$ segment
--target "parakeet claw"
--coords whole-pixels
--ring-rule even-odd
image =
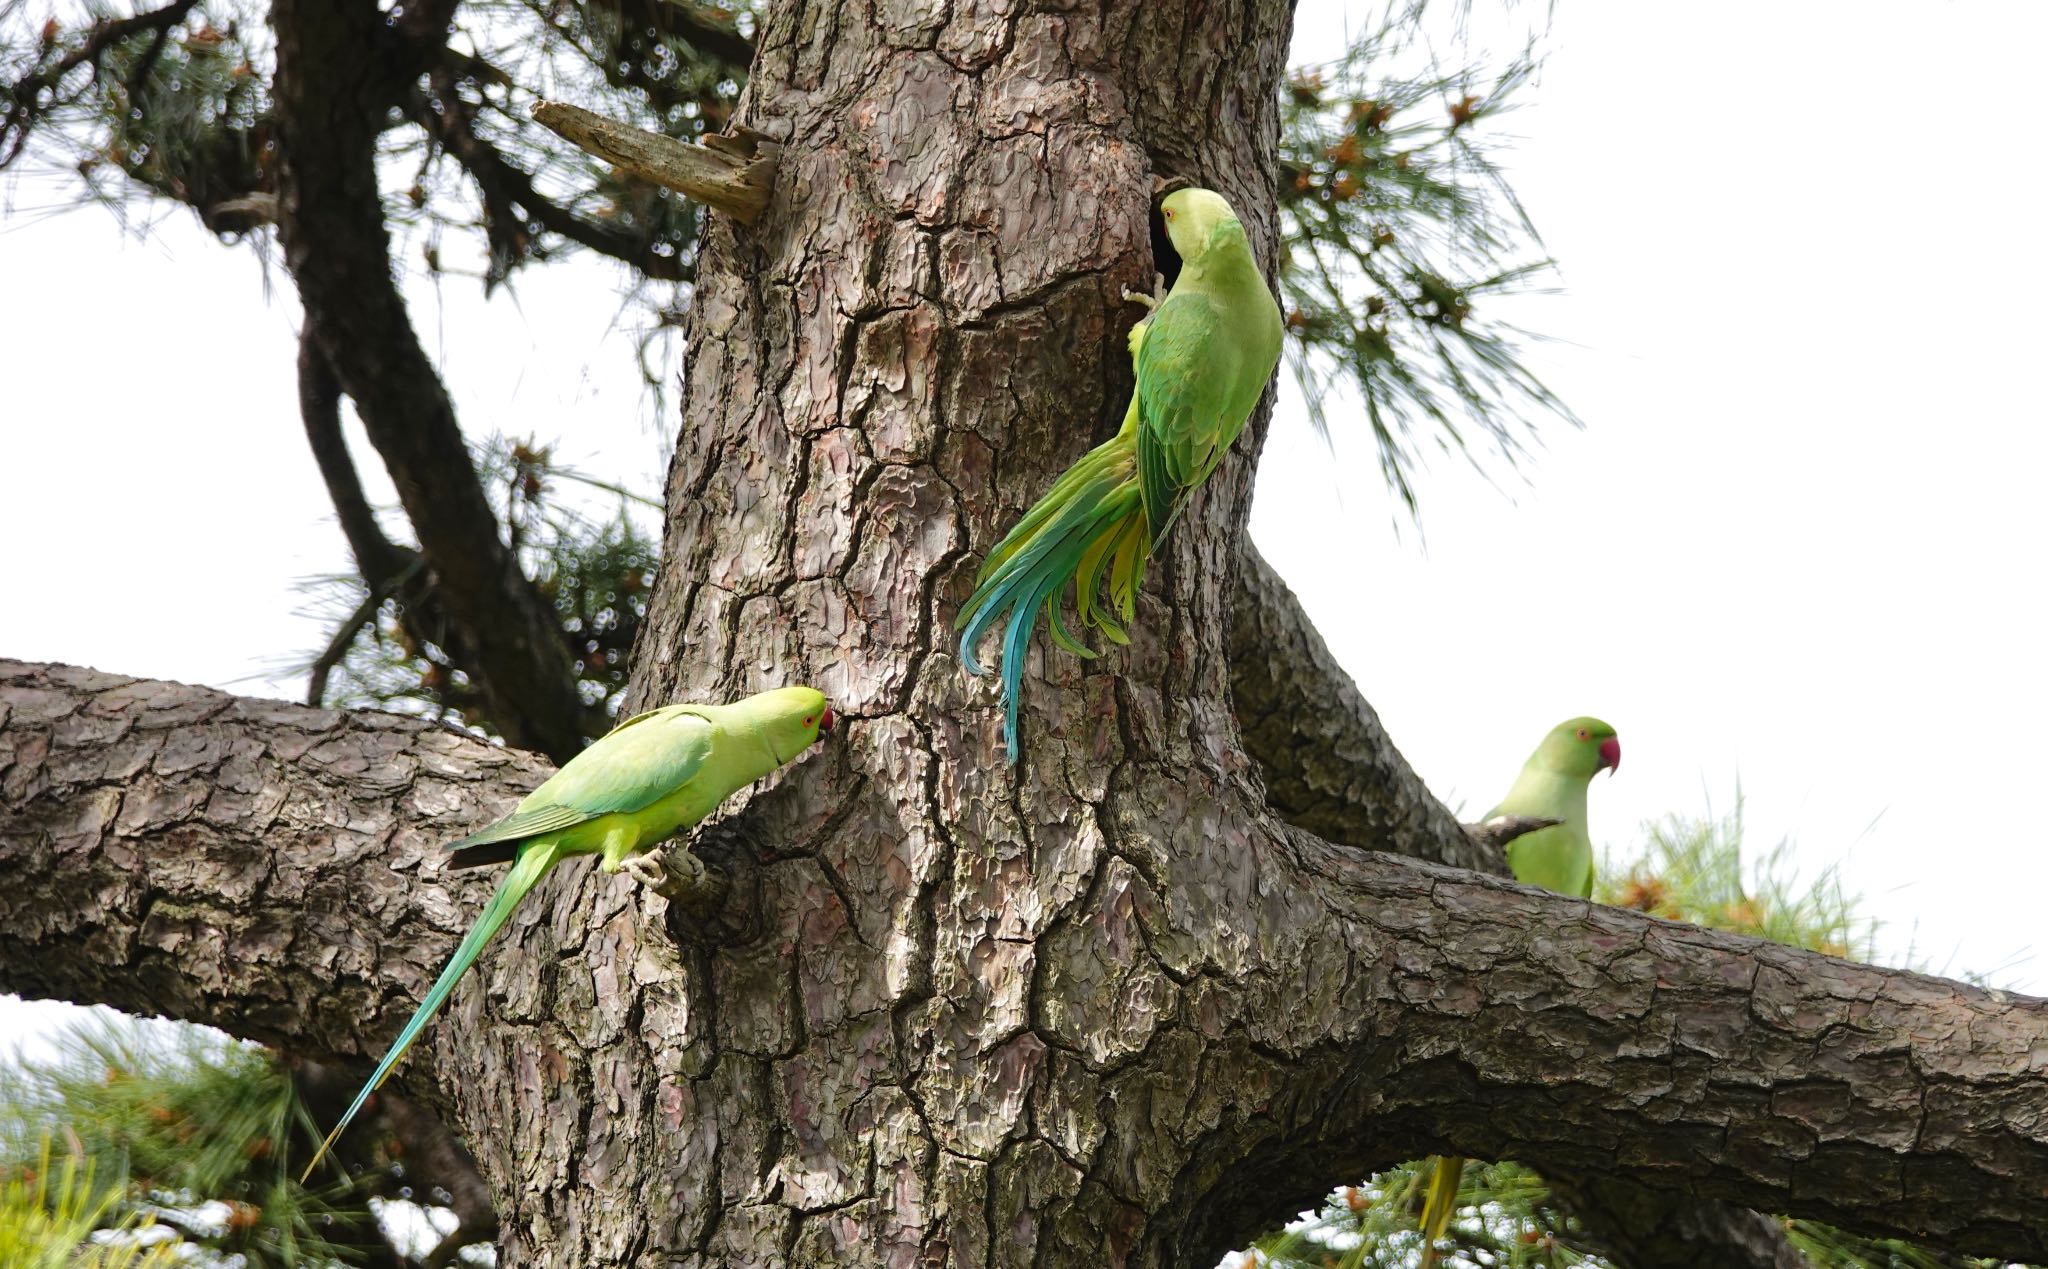
[[[1157,300],[1152,296],[1136,292],[1127,287],[1122,287],[1119,292],[1123,301],[1140,304],[1149,310],[1155,310],[1157,306]]]
[[[701,888],[706,881],[706,868],[688,848],[680,848],[673,857],[666,850],[658,848],[645,853],[632,856],[624,861],[624,870],[641,883],[666,898],[678,900]]]

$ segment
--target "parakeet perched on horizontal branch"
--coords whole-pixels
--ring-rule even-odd
[[[525,798],[509,817],[452,844],[451,870],[511,861],[511,869],[405,1027],[305,1170],[303,1182],[447,1000],[457,982],[521,900],[558,860],[577,855],[599,854],[606,873],[646,862],[641,856],[667,838],[700,822],[732,794],[799,757],[833,726],[834,716],[822,693],[806,686],[767,691],[726,706],[674,705],[635,715],[579,754]]]
[[[984,673],[974,651],[980,637],[1008,612],[1000,647],[1006,745],[1013,764],[1018,756],[1019,697],[1025,652],[1041,609],[1056,644],[1085,658],[1094,655],[1062,622],[1063,593],[1072,581],[1081,622],[1124,644],[1145,562],[1244,427],[1278,364],[1282,335],[1282,316],[1252,253],[1242,224],[1221,195],[1191,187],[1168,195],[1161,206],[1167,232],[1183,266],[1169,294],[1130,336],[1137,382],[1121,431],[1074,464],[989,554],[959,618],[962,662],[971,673]],[[1097,601],[1105,580],[1115,616]]]
[[[1505,848],[1510,868],[1516,880],[1572,897],[1590,898],[1595,884],[1595,857],[1588,826],[1588,792],[1592,778],[1601,771],[1617,772],[1622,754],[1615,729],[1597,718],[1579,716],[1553,728],[1525,764],[1507,795],[1482,821],[1513,817],[1555,822],[1510,840]],[[1464,1159],[1446,1155],[1438,1158],[1420,1221],[1425,1243],[1421,1264],[1427,1269],[1437,1262],[1436,1243],[1444,1236],[1456,1205]]]

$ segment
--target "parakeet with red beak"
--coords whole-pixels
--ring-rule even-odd
[[[1095,654],[1063,624],[1061,610],[1071,582],[1082,627],[1096,626],[1112,642],[1124,643],[1146,562],[1246,424],[1279,362],[1283,331],[1280,312],[1236,214],[1226,199],[1207,189],[1185,188],[1168,195],[1160,206],[1167,234],[1183,263],[1167,297],[1130,337],[1137,382],[1121,431],[1072,465],[988,555],[959,618],[961,662],[970,673],[982,673],[975,648],[983,633],[1001,623],[1000,659],[1006,748],[1013,764],[1019,754],[1019,701],[1026,648],[1042,611],[1054,643],[1084,658]],[[1098,600],[1106,584],[1110,603]]]
[[[521,801],[510,817],[451,844],[450,870],[512,862],[503,881],[387,1053],[306,1168],[302,1183],[415,1041],[522,898],[558,861],[575,855],[599,854],[604,872],[627,870],[648,883],[659,884],[650,853],[665,839],[702,821],[732,794],[798,758],[834,726],[834,715],[823,694],[809,687],[787,687],[760,693],[731,705],[674,705],[635,715],[580,753]]]
[[[1601,771],[1618,771],[1621,755],[1616,729],[1595,717],[1578,717],[1555,726],[1527,761],[1504,799],[1483,818],[1515,817],[1558,821],[1515,838],[1505,846],[1509,866],[1516,880],[1577,898],[1590,898],[1595,882],[1595,857],[1588,827],[1588,790],[1593,777]],[[1425,1240],[1424,1269],[1436,1263],[1435,1243],[1443,1237],[1454,1209],[1464,1160],[1454,1157],[1439,1157],[1421,1220]]]
[[[1596,718],[1580,717],[1561,723],[1548,734],[1526,763],[1502,802],[1486,815],[1487,820],[1505,816],[1558,820],[1557,824],[1512,839],[1505,848],[1510,868],[1516,880],[1574,897],[1589,898],[1593,890],[1595,859],[1588,827],[1588,792],[1591,779],[1601,771],[1618,771],[1621,750],[1615,729]]]

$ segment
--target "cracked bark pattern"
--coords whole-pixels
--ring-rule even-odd
[[[2038,1260],[2048,1249],[2047,1003],[1696,929],[1255,823],[1193,815],[1171,825],[1110,815],[1116,838],[1055,848],[953,845],[949,871],[912,904],[905,842],[889,834],[881,801],[872,777],[847,807],[814,796],[887,754],[882,720],[867,720],[842,754],[797,765],[745,815],[758,926],[707,944],[621,881],[573,864],[542,884],[402,1071],[402,1084],[452,1111],[502,1202],[505,1253],[518,1263],[1197,1264],[1342,1177],[1444,1147],[1829,1220],[1861,1232],[1922,1237],[1957,1250]],[[437,845],[497,814],[545,773],[537,762],[414,719],[336,713],[64,667],[0,665],[0,988],[167,1013],[303,1050],[372,1057],[401,1022],[482,900],[488,879],[439,870]],[[996,937],[1032,921],[1045,878],[1092,856],[1087,876],[1031,942]],[[1003,908],[974,902],[992,886],[1013,896]]]
[[[488,822],[550,773],[545,761],[412,718],[321,710],[83,669],[0,662],[0,848],[12,886],[0,891],[0,960],[9,990],[200,1022],[284,1048],[355,1056],[371,1046],[363,1034],[394,1035],[495,883],[490,877],[440,876],[435,861],[445,840]]]

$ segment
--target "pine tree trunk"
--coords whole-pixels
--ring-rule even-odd
[[[1262,802],[1231,721],[1224,647],[1229,577],[1262,419],[1181,526],[1144,599],[1137,642],[1093,665],[1035,652],[1026,680],[1025,761],[1005,764],[993,687],[962,674],[952,627],[981,555],[1065,466],[1117,426],[1130,384],[1123,334],[1141,314],[1118,290],[1151,291],[1150,213],[1156,177],[1180,177],[1225,192],[1271,258],[1276,104],[1291,11],[1281,0],[1192,0],[1047,10],[886,0],[868,8],[810,0],[771,9],[740,121],[786,142],[774,206],[751,230],[716,224],[703,247],[664,561],[633,703],[722,698],[797,679],[822,687],[847,721],[836,744],[756,800],[761,927],[743,941],[677,945],[634,926],[609,887],[572,924],[608,930],[602,961],[636,969],[598,1009],[621,1024],[588,1058],[597,1085],[644,1123],[642,1149],[611,1147],[601,1182],[578,1167],[573,1137],[544,1158],[506,1161],[528,1184],[510,1224],[560,1264],[567,1245],[605,1256],[656,1246],[675,1264],[1120,1264],[1162,1233],[1149,1218],[1188,1180],[1192,1144],[1227,1108],[1189,1106],[1235,991],[1207,976],[1243,960],[1235,912],[1252,899],[1248,836],[1204,830],[1258,819]],[[1178,946],[1147,953],[1139,917],[1172,910]],[[1186,1134],[1161,1138],[1152,1123],[1168,1107],[1189,1117]]]
[[[460,1129],[500,1203],[502,1265],[1195,1266],[1369,1168],[1446,1146],[1735,1202],[2017,1257],[2048,1250],[2048,1118],[2035,1058],[2048,1044],[2039,1004],[1701,932],[1320,840],[1275,819],[1232,714],[1229,601],[1260,419],[1211,481],[1150,571],[1134,643],[1091,662],[1035,650],[1025,680],[1024,762],[1006,765],[994,689],[961,673],[951,627],[981,554],[1067,464],[1115,427],[1130,384],[1119,287],[1150,290],[1148,210],[1156,177],[1185,178],[1225,192],[1270,255],[1275,97],[1290,15],[1276,0],[1190,0],[1048,11],[792,1],[768,13],[741,121],[786,142],[773,206],[748,230],[716,221],[704,241],[662,570],[636,666],[635,706],[813,682],[846,719],[836,739],[748,797],[696,839],[713,884],[684,906],[572,863],[531,895],[400,1076]],[[0,987],[164,1010],[325,1057],[373,1057],[396,1030],[487,891],[488,879],[440,872],[436,846],[502,811],[545,767],[411,720],[304,710],[88,673],[0,666]],[[1337,727],[1260,704],[1257,734],[1359,746],[1354,770],[1307,764],[1277,784],[1355,846],[1485,864],[1366,718]]]

